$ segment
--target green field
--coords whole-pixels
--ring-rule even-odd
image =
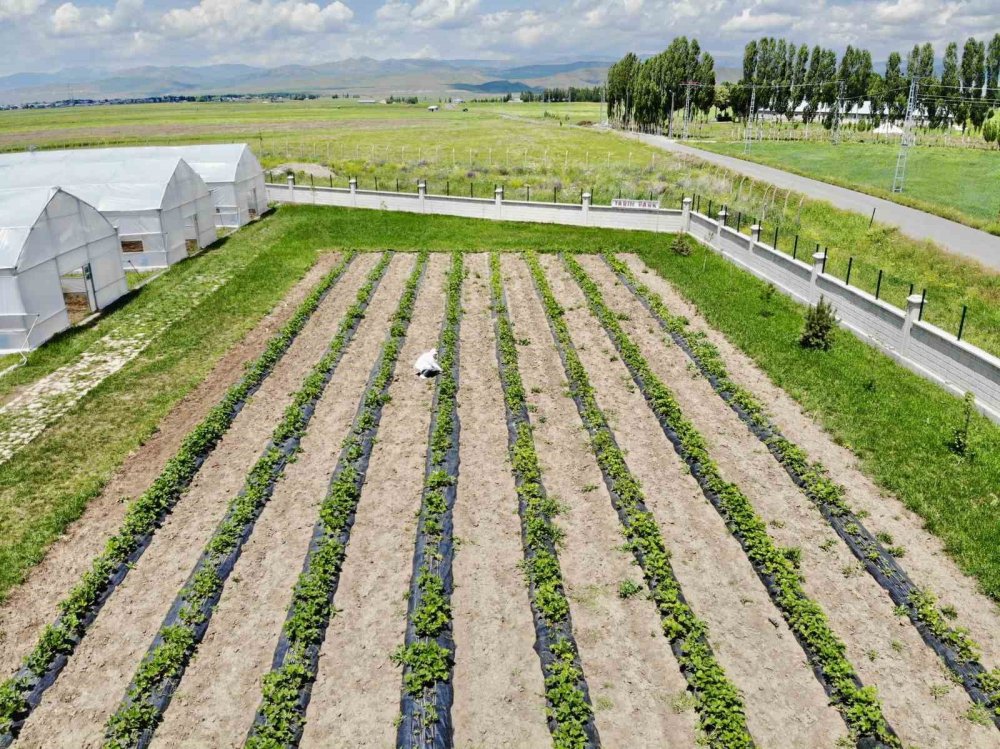
[[[0,518],[6,530],[0,543],[0,596],[10,589],[96,494],[129,453],[153,432],[166,413],[209,372],[213,363],[260,319],[323,252],[339,249],[521,250],[593,252],[611,249],[638,253],[698,305],[702,313],[817,418],[839,442],[855,450],[870,477],[922,515],[967,571],[976,575],[989,595],[1000,599],[1000,547],[996,517],[1000,479],[1000,428],[981,417],[973,418],[972,443],[976,458],[959,459],[947,448],[947,439],[961,420],[961,401],[904,369],[847,333],[840,333],[831,353],[805,351],[797,344],[805,309],[781,297],[763,301],[764,285],[703,247],[686,257],[667,251],[671,238],[647,233],[467,220],[459,218],[304,206],[284,208],[234,236],[220,251],[207,253],[167,272],[107,318],[109,325],[156,302],[159,295],[197,269],[208,270],[226,253],[250,253],[254,257],[244,270],[185,316],[125,368],[110,377],[0,469]],[[42,370],[66,353],[60,347],[47,354],[44,348],[34,356]]]
[[[608,203],[613,197],[659,197],[663,206],[679,206],[682,195],[698,194],[702,212],[725,202],[734,218],[740,213],[744,230],[765,212],[763,239],[771,243],[775,226],[779,231],[778,248],[792,254],[798,236],[798,248],[829,247],[828,271],[844,278],[850,257],[854,258],[851,283],[873,291],[879,270],[884,272],[882,296],[901,307],[912,283],[916,290],[928,289],[924,319],[950,332],[957,331],[963,305],[969,307],[963,338],[994,353],[1000,353],[1000,275],[878,223],[869,229],[868,218],[750,182],[693,158],[672,155],[603,130],[577,125],[600,120],[599,103],[468,103],[429,113],[426,105],[366,105],[344,100],[320,99],[311,101],[139,105],[0,112],[0,150],[41,147],[229,141],[249,141],[267,169],[290,163],[324,165],[332,174],[312,178],[299,169],[299,182],[346,187],[353,175],[361,187],[415,191],[418,180],[426,180],[430,192],[491,197],[496,186],[503,185],[508,198],[574,202],[589,190],[597,203]],[[970,200],[988,206],[999,176],[994,168],[992,181],[978,178]],[[937,148],[933,154],[998,162],[1000,155]],[[852,145],[856,149],[875,149],[850,162],[865,163],[864,156],[884,146]],[[921,170],[918,160],[910,172],[915,182]]]
[[[935,147],[915,147],[909,155],[904,193],[892,193],[891,189],[899,148],[894,144],[857,143],[777,142],[754,142],[749,156],[743,153],[743,142],[693,142],[700,148],[781,168],[795,173],[873,194],[1000,234],[1000,151]]]

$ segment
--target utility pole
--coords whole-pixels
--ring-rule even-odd
[[[839,144],[840,140],[840,126],[841,112],[843,101],[845,84],[844,81],[840,81],[838,91],[838,97],[836,102],[831,134],[831,142],[835,145]]]
[[[898,156],[892,189],[892,193],[903,193],[909,148],[915,143],[913,115],[915,111],[918,87],[915,77],[911,83]]]
[[[693,84],[690,81],[685,83],[685,105],[683,127],[683,138],[685,141],[688,137],[688,129],[690,113],[690,108],[691,88]]]
[[[745,131],[743,151],[745,155],[750,153],[753,136],[752,130],[755,113],[756,85],[752,83],[752,90],[750,104]]]

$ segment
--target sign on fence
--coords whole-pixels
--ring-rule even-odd
[[[629,208],[656,209],[660,209],[660,200],[654,200],[628,199],[616,198],[612,200],[611,206],[618,208]]]

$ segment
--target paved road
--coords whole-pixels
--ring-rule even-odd
[[[874,207],[876,211],[875,218],[881,223],[898,226],[902,232],[914,238],[931,240],[949,251],[978,261],[991,268],[1000,270],[1000,237],[932,214],[869,195],[752,162],[687,146],[662,136],[634,134],[639,140],[665,150],[692,155],[750,177],[829,202],[837,207],[870,216]]]

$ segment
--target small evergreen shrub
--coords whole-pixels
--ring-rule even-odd
[[[803,347],[820,350],[828,350],[832,347],[836,322],[835,310],[832,305],[821,296],[819,303],[815,307],[810,306],[806,316],[805,327],[799,342]]]
[[[691,255],[691,248],[684,235],[678,233],[675,237],[671,245],[671,250],[677,255],[686,257]]]

